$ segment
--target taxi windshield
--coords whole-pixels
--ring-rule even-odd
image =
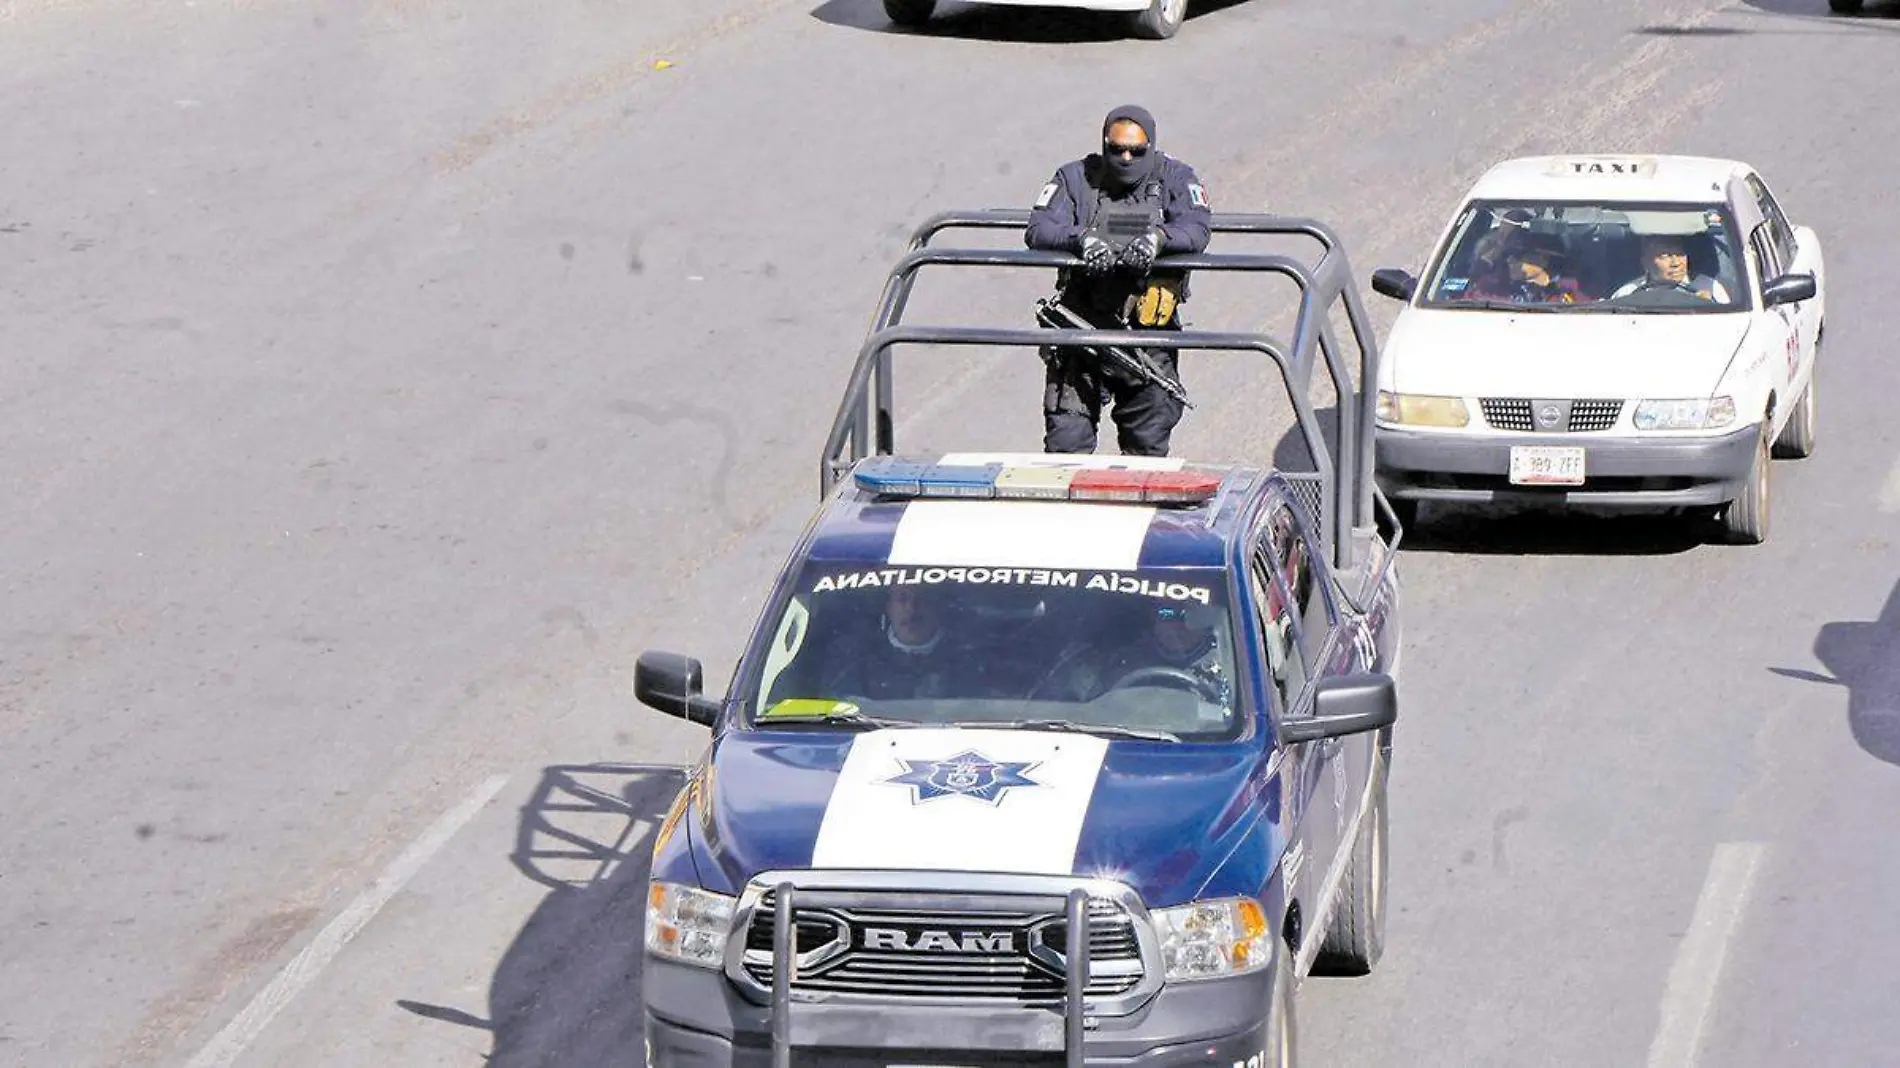
[[[1733,220],[1724,204],[1597,203],[1489,200],[1467,204],[1443,256],[1428,275],[1424,305],[1437,308],[1552,313],[1675,314],[1724,313],[1748,310],[1750,301]]]
[[[769,632],[751,716],[757,728],[799,724],[1030,726],[1172,741],[1232,739],[1241,733],[1223,571],[1208,568],[1111,571],[991,567],[909,567],[808,564]]]

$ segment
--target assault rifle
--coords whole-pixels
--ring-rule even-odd
[[[1077,348],[1092,354],[1099,360],[1125,373],[1157,386],[1188,409],[1194,408],[1181,384],[1167,376],[1161,369],[1148,349],[1140,348],[1129,349],[1119,346],[1061,346],[1056,347]],[[1041,326],[1058,330],[1082,330],[1125,329],[1125,324],[1106,325],[1094,323],[1060,301],[1059,296],[1042,298],[1036,302],[1036,319]]]

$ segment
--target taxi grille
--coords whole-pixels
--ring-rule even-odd
[[[1487,423],[1496,429],[1527,432],[1533,429],[1531,402],[1527,400],[1498,398],[1481,398],[1480,406]]]
[[[1586,432],[1607,430],[1616,424],[1624,403],[1619,400],[1579,400],[1572,403],[1568,419],[1569,432]]]
[[[1583,399],[1570,402],[1564,431],[1575,433],[1603,431],[1613,427],[1620,416],[1624,402],[1616,399]],[[1530,432],[1536,429],[1533,417],[1534,400],[1519,398],[1480,398],[1480,409],[1487,423],[1495,429],[1522,432]]]
[[[955,912],[866,908],[804,908],[794,902],[795,950],[801,962],[791,985],[794,990],[898,998],[956,998],[1022,1005],[1058,1005],[1064,996],[1067,925],[1061,913],[973,911]],[[1144,971],[1133,919],[1112,901],[1091,899],[1089,997],[1124,994],[1139,983]],[[748,928],[743,968],[761,986],[771,985],[775,894],[764,894]]]

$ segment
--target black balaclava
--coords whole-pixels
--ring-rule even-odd
[[[1156,125],[1152,115],[1144,108],[1134,105],[1124,105],[1109,112],[1102,127],[1104,173],[1108,184],[1118,192],[1135,186],[1157,173],[1161,162]],[[1149,149],[1145,155],[1134,159],[1125,159],[1118,154],[1111,155],[1108,151],[1109,132],[1115,124],[1129,120],[1139,125],[1147,133]]]

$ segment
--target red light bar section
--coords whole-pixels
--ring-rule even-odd
[[[1082,469],[1075,471],[1069,487],[1069,497],[1073,500],[1117,501],[1151,503],[1194,503],[1207,500],[1218,491],[1223,478],[1219,474],[1179,471],[1153,471]]]

